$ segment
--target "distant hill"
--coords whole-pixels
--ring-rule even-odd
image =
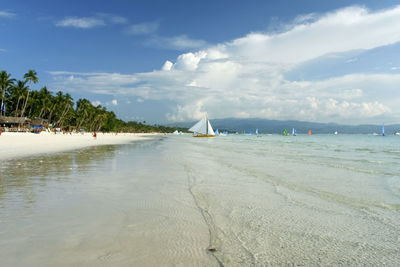
[[[253,118],[255,119],[247,119],[227,118],[225,119],[214,119],[210,121],[214,129],[227,130],[230,132],[238,132],[240,133],[252,131],[254,132],[257,127],[260,133],[281,133],[285,127],[290,133],[293,127],[296,129],[297,133],[306,133],[310,130],[314,133],[318,134],[319,133],[324,134],[337,132],[341,133],[352,134],[360,134],[381,133],[382,125],[343,125],[332,123],[319,123],[299,121],[290,121],[270,120]],[[385,132],[389,135],[395,133],[396,131],[400,131],[400,124],[393,125],[385,125]],[[169,126],[176,126],[184,128],[189,128],[196,122],[192,122],[186,122],[171,124]]]

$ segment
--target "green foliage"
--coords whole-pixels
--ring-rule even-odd
[[[134,121],[126,122],[117,118],[114,112],[108,110],[100,105],[94,106],[88,99],[79,99],[75,104],[70,94],[59,91],[55,95],[45,87],[37,91],[30,92],[29,84],[38,82],[37,74],[34,70],[30,70],[23,76],[24,80],[19,80],[11,79],[11,75],[4,71],[0,71],[0,84],[2,100],[6,103],[7,108],[5,116],[26,116],[45,126],[50,126],[65,129],[63,130],[118,132],[135,132],[139,133],[160,132],[172,132],[176,129],[163,126],[153,126]]]

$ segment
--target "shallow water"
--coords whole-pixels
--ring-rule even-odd
[[[321,135],[288,137],[263,135],[259,136],[233,135],[206,139],[185,136],[170,136],[118,146],[101,146],[83,150],[11,160],[0,164],[0,266],[69,266],[74,265],[97,266],[222,266],[305,265],[400,265],[400,138],[395,136],[382,137],[362,135]]]

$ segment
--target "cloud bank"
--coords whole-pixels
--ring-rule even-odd
[[[288,119],[350,123],[374,122],[378,119],[394,120],[399,117],[400,94],[397,89],[400,82],[400,74],[395,72],[367,74],[354,70],[345,75],[316,81],[292,80],[285,79],[285,73],[295,69],[303,63],[324,56],[359,50],[367,50],[394,44],[400,42],[400,6],[389,9],[372,12],[363,7],[355,6],[320,15],[312,14],[295,18],[293,23],[278,33],[252,33],[232,41],[211,46],[202,43],[196,44],[181,38],[173,45],[185,48],[201,48],[197,51],[181,54],[175,61],[167,60],[160,70],[146,73],[123,74],[115,73],[88,73],[52,72],[55,78],[54,85],[62,89],[82,90],[97,94],[122,95],[133,96],[142,100],[157,100],[170,102],[170,112],[165,115],[167,120],[176,121],[199,119],[206,111],[211,118],[238,117],[244,118],[253,117],[273,119]]]

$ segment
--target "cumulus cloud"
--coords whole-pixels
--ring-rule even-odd
[[[162,68],[162,70],[167,71],[171,70],[173,65],[173,63],[171,61],[167,60],[164,64]]]
[[[367,50],[392,44],[400,41],[400,6],[390,9],[373,12],[361,7],[350,7],[325,14],[305,16],[297,19],[296,25],[290,25],[287,30],[279,33],[251,33],[243,37],[228,42],[206,47],[195,52],[184,53],[178,56],[175,62],[166,61],[159,71],[132,74],[52,72],[55,80],[53,84],[59,88],[102,94],[134,96],[138,99],[167,101],[172,104],[165,119],[177,121],[197,119],[207,112],[211,118],[238,117],[256,117],[272,119],[290,119],[347,123],[374,122],[375,118],[383,116],[389,120],[399,117],[400,94],[398,90],[400,75],[388,70],[388,73],[359,73],[356,69],[344,75],[317,80],[290,80],[285,77],[285,73],[296,68],[300,64],[323,56],[356,50]],[[73,80],[67,79],[71,75],[75,76]]]
[[[57,22],[55,25],[59,27],[72,27],[86,29],[100,26],[104,26],[105,24],[104,20],[98,18],[92,17],[69,17]]]
[[[0,18],[12,18],[16,16],[16,14],[11,12],[5,11],[0,10]]]

